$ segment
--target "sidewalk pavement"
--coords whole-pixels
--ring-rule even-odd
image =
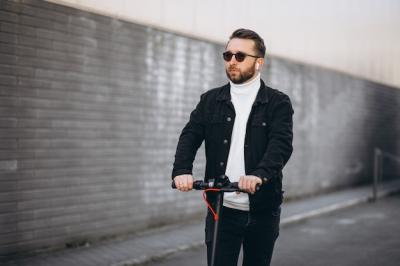
[[[118,266],[139,265],[159,259],[174,253],[203,245],[204,241],[204,225],[202,220],[200,221],[192,221],[188,223],[169,226],[148,231],[140,234],[136,234],[123,240],[116,240],[101,242],[88,247],[83,247],[63,250],[49,253],[45,253],[32,257],[22,258],[2,264],[7,266],[22,265],[26,265],[33,266],[38,265],[65,266],[69,265],[98,266],[104,265],[111,266]],[[370,200],[372,196],[372,186],[363,186],[308,198],[288,202],[283,204],[281,218],[281,226],[287,226],[316,216],[359,204]],[[379,187],[378,199],[400,191],[400,179],[383,184]]]

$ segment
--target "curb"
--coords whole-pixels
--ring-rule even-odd
[[[299,214],[293,215],[281,220],[281,225],[282,227],[294,224],[305,220],[325,214],[334,212],[335,211],[340,210],[368,202],[373,202],[373,197],[369,195],[370,196],[364,196],[349,200],[339,203],[332,204],[321,208]],[[377,199],[386,197],[396,193],[400,192],[400,187],[398,188],[394,188],[385,190],[378,193]]]
[[[340,203],[329,205],[325,207],[295,215],[293,215],[284,219],[282,219],[281,224],[282,227],[288,226],[305,220],[325,214],[334,212],[335,211],[343,209],[364,203],[370,201],[370,197],[361,197],[361,198],[350,200]]]

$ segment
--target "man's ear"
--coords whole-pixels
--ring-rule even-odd
[[[264,59],[262,58],[258,58],[255,65],[255,68],[257,71],[260,70],[260,69],[264,62]]]

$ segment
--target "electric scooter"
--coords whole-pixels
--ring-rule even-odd
[[[211,262],[211,266],[214,266],[216,262],[217,251],[218,229],[220,220],[219,215],[221,211],[223,203],[223,196],[225,192],[240,192],[247,193],[246,191],[239,189],[238,182],[230,182],[229,178],[225,175],[221,175],[220,177],[213,179],[209,179],[209,181],[205,182],[202,180],[197,180],[193,182],[193,190],[204,190],[203,197],[208,207],[213,214],[214,222],[214,227],[212,245]],[[206,196],[206,192],[211,192],[216,192],[216,206],[215,211],[207,200]],[[176,189],[175,181],[172,181],[172,188]],[[259,187],[257,185],[256,190],[258,191]]]

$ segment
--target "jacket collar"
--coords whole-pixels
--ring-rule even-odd
[[[255,102],[255,103],[259,103],[263,104],[268,102],[268,91],[269,87],[267,87],[262,79],[261,80],[261,85],[256,97]],[[227,84],[223,86],[220,92],[217,97],[217,101],[229,101],[231,100],[230,89],[230,85],[228,82]]]

